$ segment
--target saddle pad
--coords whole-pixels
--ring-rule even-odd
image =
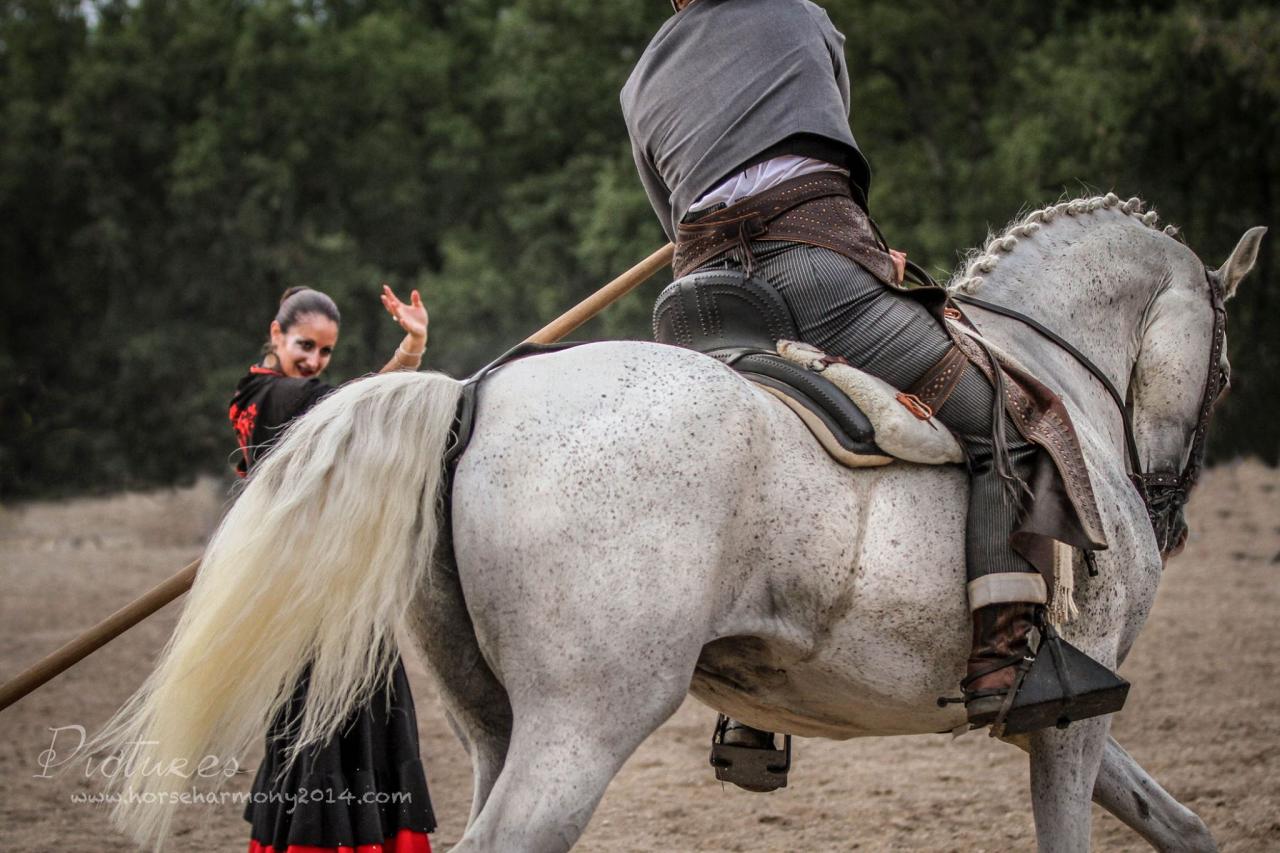
[[[800,399],[794,391],[781,383],[770,381],[765,377],[743,374],[745,378],[780,401],[797,415],[831,457],[846,467],[857,468],[883,466],[895,461],[891,456],[876,453],[864,452],[845,446],[831,426],[812,402]]]
[[[824,352],[808,344],[780,339],[777,343],[777,353],[792,363],[820,373],[851,398],[873,424],[876,446],[896,459],[924,464],[946,464],[964,462],[963,448],[948,428],[935,418],[919,419],[897,399],[899,391],[884,381],[846,364],[831,363]],[[879,464],[883,462],[845,460],[833,454],[837,460],[854,467]]]

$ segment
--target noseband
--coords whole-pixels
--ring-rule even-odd
[[[1124,429],[1127,473],[1144,502],[1162,554],[1167,554],[1180,544],[1180,513],[1202,471],[1208,426],[1213,407],[1227,383],[1227,376],[1221,365],[1225,337],[1226,315],[1225,302],[1220,283],[1205,270],[1214,317],[1210,361],[1191,449],[1185,466],[1180,470],[1143,472],[1135,437],[1132,411],[1124,398],[1103,371],[1069,342],[1031,318],[1012,309],[962,294],[954,294],[951,298],[962,304],[969,304],[1019,321],[1054,343],[1071,355],[1097,379],[1109,393],[1121,415]]]

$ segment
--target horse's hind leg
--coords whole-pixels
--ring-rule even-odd
[[[581,606],[510,608],[502,615],[506,629],[495,637],[492,653],[511,698],[513,729],[502,772],[478,818],[469,828],[454,853],[493,851],[508,853],[563,853],[579,839],[612,778],[639,744],[682,704],[707,632],[687,607],[693,594],[668,597],[659,593],[646,602],[640,594],[620,596],[626,606],[602,599],[594,611]],[[481,619],[476,623],[481,638],[492,635]],[[616,589],[618,574],[600,576]],[[555,594],[566,601],[570,596],[562,586]],[[477,606],[476,612],[490,612],[488,607]]]
[[[457,576],[449,537],[443,536],[436,557],[414,601],[412,622],[415,638],[423,651],[427,667],[432,674],[449,723],[469,755],[473,769],[473,795],[468,825],[474,822],[483,807],[502,769],[511,736],[511,709],[507,694],[482,656]]]
[[[474,822],[486,803],[503,767],[511,736],[509,709],[504,705],[494,705],[493,710],[500,713],[478,714],[471,711],[460,717],[450,710],[446,710],[446,718],[455,735],[463,745],[472,763],[473,775],[472,803],[467,822],[468,827]],[[446,700],[446,706],[452,705]]]
[[[1092,799],[1140,835],[1156,849],[1162,851],[1187,851],[1191,853],[1206,853],[1219,849],[1207,827],[1199,817],[1168,794],[1113,738],[1107,738]]]
[[[1092,796],[1110,726],[1110,715],[1076,722],[1064,731],[1049,729],[1030,734],[1030,767],[1032,804],[1039,850],[1054,853],[1086,853],[1090,848]]]
[[[610,781],[639,744],[680,706],[688,684],[652,684],[651,695],[640,704],[619,702],[604,684],[595,689],[587,685],[575,694],[549,698],[534,708],[515,707],[516,723],[502,773],[477,821],[471,826],[453,853],[506,850],[512,853],[564,853],[580,838]]]

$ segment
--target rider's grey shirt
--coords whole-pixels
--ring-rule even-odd
[[[808,0],[697,0],[666,22],[643,53],[620,95],[637,167],[651,203],[669,237],[675,238],[675,227],[698,197],[773,146],[799,133],[825,138],[848,150],[853,181],[865,190],[870,175],[849,127],[849,80],[843,53],[844,36],[833,27],[825,11]]]

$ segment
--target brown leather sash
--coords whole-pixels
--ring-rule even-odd
[[[896,275],[892,259],[875,235],[867,214],[853,199],[847,177],[839,173],[827,171],[798,177],[694,221],[680,223],[673,265],[675,276],[679,278],[733,249],[743,251],[745,271],[749,276],[754,262],[750,244],[757,240],[773,240],[803,243],[827,248],[851,259],[885,284],[896,285]]]

